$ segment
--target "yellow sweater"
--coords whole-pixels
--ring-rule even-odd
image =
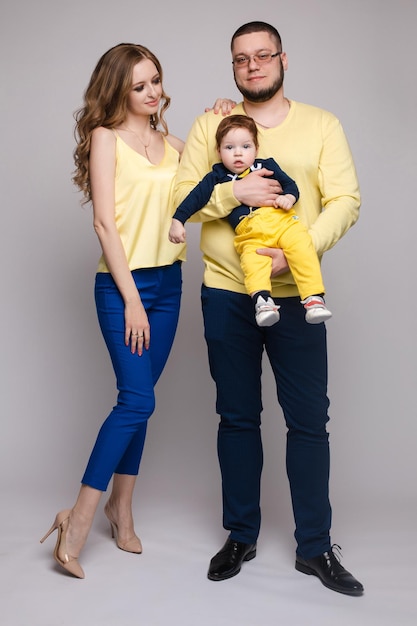
[[[284,171],[295,180],[300,191],[300,198],[297,204],[297,213],[308,228],[319,257],[336,243],[358,219],[360,199],[357,177],[349,146],[340,123],[334,115],[319,108],[292,101],[289,114],[282,124],[275,128],[267,129],[258,126],[260,158],[273,157]],[[238,256],[233,246],[234,232],[227,221],[219,218],[227,215],[236,206],[240,204],[232,194],[233,182],[217,185],[208,204],[192,219],[202,221],[201,244],[205,266],[204,283],[210,287],[246,293]],[[219,159],[215,143],[215,133],[222,116],[209,112],[197,118],[188,136],[185,149],[181,159],[174,195],[174,207],[178,205]],[[288,272],[272,280],[272,292],[274,296],[288,297],[298,295],[292,275]],[[233,114],[246,114],[241,103],[233,109]]]
[[[164,138],[165,148],[164,157],[158,165],[154,165],[126,144],[117,134],[116,137],[115,217],[117,229],[121,238],[130,270],[170,265],[178,259],[185,260],[185,244],[176,245],[168,241],[168,235],[173,209],[173,189],[179,161],[179,154]],[[103,256],[101,256],[97,272],[109,272]]]

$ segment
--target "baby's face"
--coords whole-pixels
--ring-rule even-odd
[[[236,174],[240,174],[253,164],[256,157],[257,151],[252,135],[246,128],[233,128],[223,137],[218,151],[221,160],[225,167]]]

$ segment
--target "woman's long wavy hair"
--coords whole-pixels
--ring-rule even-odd
[[[154,63],[160,76],[163,86],[163,76],[161,64],[154,54],[144,46],[126,43],[121,43],[108,50],[99,60],[93,72],[88,86],[84,94],[84,106],[75,112],[74,116],[76,121],[75,134],[77,145],[74,151],[75,172],[72,180],[84,195],[84,203],[91,201],[91,191],[89,173],[89,160],[92,131],[97,127],[115,128],[126,120],[128,95],[132,87],[133,67],[142,60],[149,59]],[[164,114],[170,104],[170,98],[164,91],[162,86],[161,107],[157,113],[150,118],[150,126],[156,130],[161,125],[163,134],[168,134],[167,124],[164,118]]]

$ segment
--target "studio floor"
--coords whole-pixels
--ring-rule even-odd
[[[86,574],[85,580],[75,579],[65,574],[52,559],[56,532],[42,546],[38,541],[53,522],[57,502],[31,494],[24,497],[20,494],[3,496],[0,542],[0,566],[1,622],[3,626],[169,626],[173,625],[190,626],[331,626],[415,626],[417,622],[415,562],[417,557],[414,513],[394,507],[374,507],[337,517],[337,534],[343,549],[343,564],[365,585],[365,594],[358,598],[345,596],[328,590],[314,577],[301,574],[294,569],[294,556],[288,519],[279,530],[267,519],[263,525],[256,559],[244,565],[240,574],[232,579],[218,583],[206,579],[208,561],[225,540],[225,533],[215,525],[213,511],[194,510],[190,501],[187,506],[175,506],[175,502],[148,499],[146,510],[135,509],[136,526],[144,547],[143,555],[132,555],[117,549],[110,536],[101,505],[88,541],[80,560]]]

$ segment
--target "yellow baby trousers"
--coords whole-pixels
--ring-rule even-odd
[[[287,211],[270,207],[261,207],[252,211],[240,221],[235,230],[235,248],[240,257],[240,261],[245,280],[245,285],[248,293],[253,294],[262,290],[271,291],[271,257],[256,254],[257,248],[282,248],[302,300],[311,295],[324,293],[325,289],[323,283],[319,260],[307,229],[300,221],[294,210]]]

